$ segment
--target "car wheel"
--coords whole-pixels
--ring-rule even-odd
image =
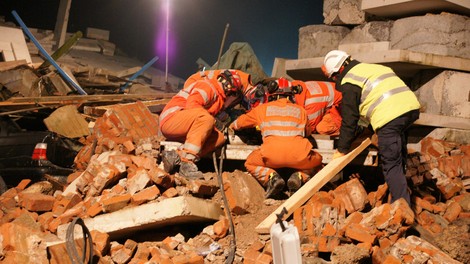
[[[7,187],[2,177],[0,175],[0,195],[7,191],[8,188]]]

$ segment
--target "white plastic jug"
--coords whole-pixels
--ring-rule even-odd
[[[295,226],[290,224],[285,221],[282,221],[282,226],[279,222],[272,225],[270,229],[270,234],[272,246],[273,256],[273,264],[301,264],[302,262],[300,247],[300,241],[298,231]],[[285,230],[282,230],[284,226]]]

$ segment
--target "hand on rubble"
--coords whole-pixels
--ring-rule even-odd
[[[341,157],[345,156],[345,154],[340,152],[337,150],[336,150],[333,155],[332,159],[340,158]]]

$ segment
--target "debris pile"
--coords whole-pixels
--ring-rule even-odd
[[[169,175],[159,166],[160,140],[157,128],[157,116],[152,114],[142,102],[115,105],[96,121],[91,135],[87,136],[85,145],[76,157],[76,172],[70,175],[63,189],[57,189],[48,181],[31,184],[26,179],[0,196],[0,235],[3,239],[1,255],[4,263],[70,263],[67,245],[72,240],[80,253],[85,244],[80,229],[75,228],[75,239],[71,239],[67,232],[71,222],[77,218],[83,219],[93,242],[93,257],[101,263],[163,263],[221,263],[227,258],[230,239],[229,223],[223,209],[215,173],[207,172],[204,180],[188,181],[177,174]],[[468,175],[469,146],[425,137],[422,141],[422,151],[409,156],[408,167],[410,178],[422,175],[424,180],[413,185],[413,203],[411,208],[403,199],[390,204],[387,185],[380,185],[376,191],[367,193],[361,180],[356,178],[347,181],[334,188],[323,188],[296,210],[290,220],[297,228],[300,234],[301,250],[304,260],[320,258],[333,263],[361,263],[366,260],[375,263],[390,261],[409,263],[413,261],[443,263],[468,263],[470,196],[463,185]],[[232,172],[223,171],[224,187],[232,215],[235,219],[235,231],[238,245],[235,258],[235,263],[272,263],[271,241],[269,235],[253,235],[254,227],[282,201],[264,200],[262,188],[249,174],[236,170]],[[179,226],[173,233],[163,231],[167,226]],[[454,239],[457,235],[460,242],[451,244],[443,239]],[[147,240],[145,234],[156,230],[155,236]],[[184,223],[191,224],[193,228],[185,228]]]

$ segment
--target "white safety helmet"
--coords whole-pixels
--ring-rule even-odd
[[[350,55],[343,51],[339,50],[333,50],[329,52],[328,52],[324,59],[324,62],[321,68],[323,72],[329,79],[334,73],[338,72],[343,64]]]

